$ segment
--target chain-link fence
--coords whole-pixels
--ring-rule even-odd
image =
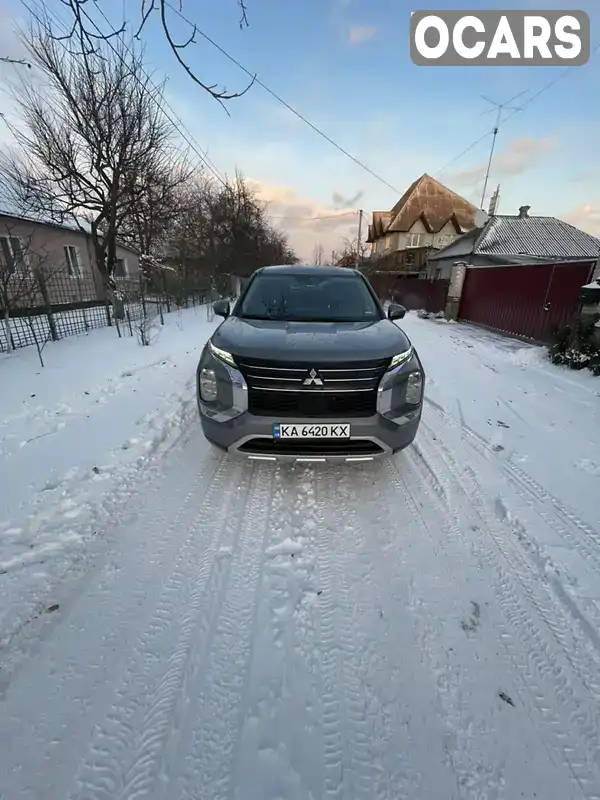
[[[166,315],[176,310],[207,304],[207,315],[212,314],[212,301],[233,294],[231,276],[221,274],[218,281],[210,277],[198,276],[185,280],[174,274],[166,279],[162,276],[136,277],[117,279],[117,292],[114,302],[100,297],[97,289],[88,282],[76,287],[77,281],[67,275],[56,276],[53,281],[51,298],[47,297],[45,303],[27,305],[21,298],[14,308],[0,309],[0,352],[4,353],[31,345],[43,346],[50,341],[57,341],[69,336],[86,333],[94,329],[109,326],[113,327],[118,337],[137,336],[141,344],[149,344],[156,328],[164,323]]]

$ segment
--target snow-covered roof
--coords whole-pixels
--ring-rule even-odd
[[[58,223],[53,221],[21,215],[0,209],[0,217],[8,218],[20,222],[30,223],[32,225],[39,225],[72,232],[81,233],[88,236],[91,232],[91,227],[89,222],[83,219],[78,219],[78,221]],[[137,250],[121,241],[117,241],[117,245],[121,248],[137,254]]]
[[[464,255],[479,255],[488,256],[493,259],[506,259],[511,262],[538,260],[575,260],[597,259],[600,255],[600,240],[557,218],[544,216],[534,216],[499,215],[491,217],[482,228],[471,231],[459,237],[451,244],[435,253],[429,260],[434,261],[446,258],[459,252]]]
[[[475,253],[485,255],[517,256],[524,255],[542,258],[597,258],[600,253],[600,240],[557,218],[542,216],[521,217],[512,215],[497,215],[490,219],[475,247]]]

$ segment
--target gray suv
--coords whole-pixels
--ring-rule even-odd
[[[225,317],[204,348],[197,369],[197,399],[204,436],[217,447],[257,460],[328,461],[366,461],[405,449],[414,440],[420,423],[425,377],[419,356],[404,332],[393,322],[406,314],[404,307],[392,304],[386,315],[369,282],[355,269],[314,266],[274,266],[257,269],[232,309],[225,299],[214,304],[215,314]]]

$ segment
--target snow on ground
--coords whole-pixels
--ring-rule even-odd
[[[196,414],[194,384],[195,369],[201,348],[217,323],[208,321],[205,307],[168,314],[154,346],[143,347],[130,336],[119,339],[114,328],[106,328],[50,344],[44,349],[45,368],[41,368],[34,347],[0,358],[2,389],[0,402],[0,642],[5,643],[45,607],[59,578],[81,560],[86,563],[101,518],[116,518],[119,507],[127,501],[140,471],[147,469],[154,456],[172,445]]]
[[[77,800],[201,798],[205,800],[401,800],[487,800],[600,798],[600,621],[597,610],[600,569],[600,536],[592,467],[598,457],[596,382],[546,365],[540,351],[462,326],[437,323],[410,315],[403,325],[416,344],[428,370],[428,400],[416,445],[379,465],[280,467],[239,461],[208,449],[192,409],[178,417],[161,457],[137,466],[123,502],[95,518],[96,535],[78,549],[95,554],[81,569],[67,572],[40,619],[27,623],[0,651],[0,676],[6,675],[0,700],[0,797],[4,800]],[[133,370],[131,358],[143,358],[147,369],[134,374],[149,403],[161,389],[160,408],[193,401],[193,365],[190,337],[207,338],[207,323],[187,316],[180,331],[169,331],[160,356],[173,358],[178,368],[154,364],[156,349],[131,350],[129,364],[117,345],[105,380]],[[94,374],[85,363],[69,393],[53,389],[52,402],[77,407]],[[36,565],[0,574],[2,597],[31,582]],[[123,377],[120,389],[106,396],[106,419],[118,418],[133,390]],[[22,429],[4,445],[16,453],[29,423],[19,419],[17,398],[5,434]],[[84,530],[80,518],[66,518],[55,531]],[[69,440],[68,426],[45,439]],[[31,657],[10,662],[15,648]],[[121,440],[134,438],[124,425]],[[41,471],[29,481],[44,481]]]

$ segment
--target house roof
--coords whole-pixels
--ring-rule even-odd
[[[525,255],[543,258],[552,257],[579,258],[597,258],[600,253],[600,239],[592,236],[557,218],[542,216],[523,217],[504,215],[499,215],[491,218],[476,246],[475,252],[482,254],[499,255]]]
[[[83,235],[90,235],[90,225],[84,220],[80,220],[81,228],[76,224],[58,223],[47,220],[42,220],[10,213],[0,209],[0,218],[6,218],[11,219],[17,222],[27,223],[69,232],[70,233],[77,233]],[[138,255],[138,250],[118,240],[117,245],[123,249]]]
[[[427,229],[431,232],[438,232],[451,220],[458,233],[474,227],[476,214],[478,209],[469,202],[427,174],[423,175],[413,182],[390,212],[373,211],[373,221],[369,228],[368,241],[373,241],[386,233],[397,232],[408,232],[419,218]]]
[[[474,237],[473,245],[470,249],[471,254],[484,255],[496,258],[501,257],[513,261],[519,261],[524,257],[531,260],[556,259],[597,259],[600,254],[600,240],[557,218],[545,216],[536,216],[498,215],[490,218],[486,225],[479,229],[476,238],[467,233],[452,244],[433,255],[430,260],[437,260],[450,256],[455,245]]]
[[[414,182],[391,210],[392,221],[388,229],[389,233],[399,231],[404,232],[409,231],[418,219],[422,218],[426,226],[433,232],[438,232],[450,220],[455,219],[461,229],[472,228],[475,224],[475,215],[478,210],[475,206],[427,174],[424,174]]]

